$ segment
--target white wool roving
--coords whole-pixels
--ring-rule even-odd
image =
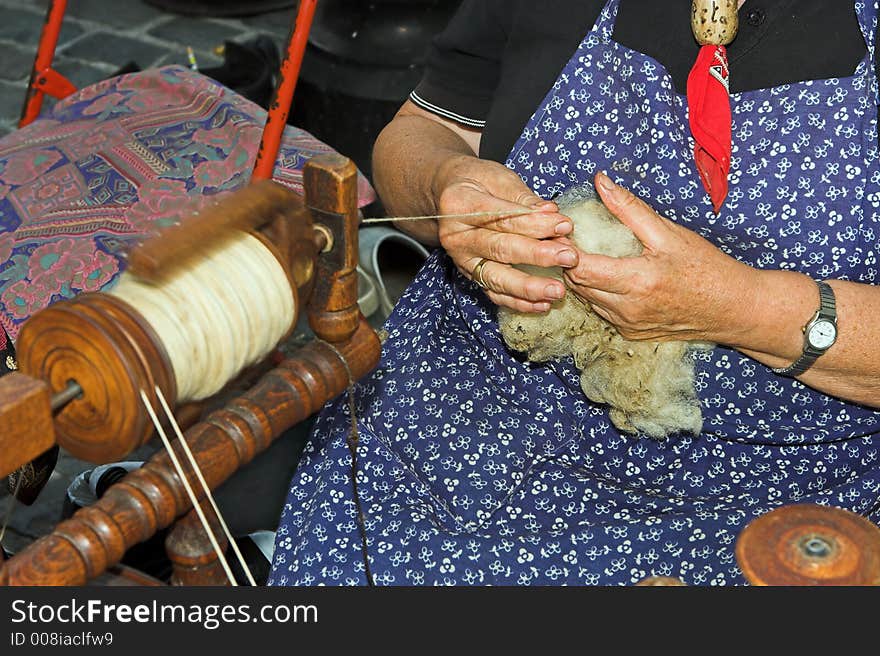
[[[564,298],[554,303],[547,313],[527,314],[500,307],[498,316],[502,336],[509,348],[526,353],[530,361],[541,362],[571,356],[581,373],[580,382],[583,391],[590,400],[610,406],[610,419],[619,430],[660,439],[677,432],[700,433],[703,421],[700,403],[694,388],[694,365],[691,351],[712,348],[710,344],[691,342],[660,342],[630,341],[623,338],[613,326],[593,312],[589,306],[569,290]],[[556,200],[561,213],[571,218],[574,224],[573,241],[582,251],[617,257],[635,256],[642,252],[642,245],[629,229],[611,214],[591,190],[578,188],[567,192]],[[562,269],[519,266],[531,274],[562,279]]]

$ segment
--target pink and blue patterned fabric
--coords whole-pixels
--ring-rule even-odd
[[[249,181],[267,114],[259,106],[208,78],[178,65],[117,77],[88,87],[58,103],[40,119],[0,140],[0,326],[15,340],[22,323],[35,312],[59,300],[110,287],[124,268],[123,254],[132,245],[204,204],[211,195],[235,190]],[[333,150],[304,131],[290,126],[284,133],[274,180],[302,193],[302,168],[309,158]],[[375,198],[368,182],[362,175],[359,180],[360,205],[366,205]]]
[[[705,425],[700,436],[677,435],[661,441],[619,433],[608,419],[607,410],[584,399],[571,361],[532,366],[507,350],[499,337],[493,304],[438,251],[429,260],[390,317],[379,370],[357,386],[359,488],[371,571],[377,584],[632,584],[650,575],[674,576],[691,585],[744,584],[734,553],[737,536],[750,520],[785,503],[836,505],[880,521],[880,412],[813,391],[724,346],[695,356]],[[612,41],[619,0],[610,0],[516,144],[507,164],[544,198],[589,181],[603,169],[665,216],[701,234],[729,254],[755,267],[798,270],[812,276],[876,284],[880,243],[880,172],[877,143],[877,80],[874,72],[877,1],[853,3],[869,52],[850,78],[808,81],[733,95],[733,158],[729,198],[716,217],[694,169],[685,97],[675,92],[669,75],[656,61]],[[364,584],[366,579],[346,441],[350,418],[343,398],[323,410],[292,486],[277,534],[271,584]]]

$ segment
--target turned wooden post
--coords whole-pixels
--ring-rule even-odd
[[[177,521],[167,536],[165,542],[166,553],[173,566],[171,585],[180,586],[229,586],[229,581],[210,540],[203,527],[197,513],[193,510]],[[207,504],[203,504],[203,510],[221,549],[225,553],[228,546],[228,541],[213,510]]]
[[[334,154],[320,157],[322,166],[307,167],[304,172],[305,195],[315,226],[326,228],[332,235],[332,244],[328,244],[328,252],[318,261],[312,302],[309,309],[309,324],[318,337],[332,343],[339,343],[348,339],[356,330],[361,317],[357,303],[358,297],[357,264],[358,260],[357,237],[359,217],[357,207],[357,170],[352,161]]]

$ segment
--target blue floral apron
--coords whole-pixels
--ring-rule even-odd
[[[751,519],[775,507],[793,502],[831,504],[880,520],[880,413],[815,392],[726,347],[697,355],[697,382],[705,419],[704,434],[656,440],[619,433],[608,420],[607,409],[585,400],[571,361],[531,366],[507,351],[499,336],[491,302],[458,272],[444,253],[431,256],[389,320],[380,368],[357,386],[359,489],[371,573],[377,584],[632,584],[649,575],[675,576],[692,585],[745,583],[734,557],[735,538]],[[516,144],[507,164],[544,198],[591,180],[596,170],[605,170],[665,216],[703,235],[725,252],[758,268],[794,269],[813,276],[876,283],[880,228],[880,169],[877,150],[877,81],[873,70],[877,2],[854,4],[869,52],[852,77],[798,83],[733,95],[733,151],[730,194],[720,215],[716,217],[695,173],[685,97],[675,93],[670,76],[656,61],[611,41],[620,0],[610,0]],[[359,521],[352,494],[347,400],[342,398],[324,409],[294,480],[278,531],[270,584],[364,584],[366,580]]]

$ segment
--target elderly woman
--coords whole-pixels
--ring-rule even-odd
[[[280,521],[271,584],[631,584],[651,575],[675,576],[690,584],[743,584],[734,554],[736,536],[750,520],[782,503],[829,503],[880,520],[880,290],[876,287],[880,241],[880,165],[878,161],[877,2],[739,2],[739,32],[726,51],[727,61],[705,70],[726,86],[729,61],[730,118],[714,122],[722,137],[728,131],[729,162],[720,161],[723,176],[697,161],[687,80],[701,51],[691,32],[691,0],[465,1],[446,31],[434,42],[425,78],[375,145],[375,180],[386,207],[397,216],[509,211],[507,218],[455,218],[398,225],[437,248],[390,318],[380,367],[354,390],[359,442],[354,464],[347,443],[351,422],[346,399],[331,404],[320,417]],[[497,331],[496,305],[539,314],[564,295],[566,285],[630,340],[707,340],[718,347],[693,355],[705,426],[701,435],[675,434],[661,441],[618,432],[606,411],[583,397],[571,361],[532,366],[506,348]],[[592,183],[608,208],[643,241],[643,256],[618,260],[579,252],[568,238],[573,226],[551,200],[567,187]],[[565,282],[526,275],[515,264],[566,267]]]

